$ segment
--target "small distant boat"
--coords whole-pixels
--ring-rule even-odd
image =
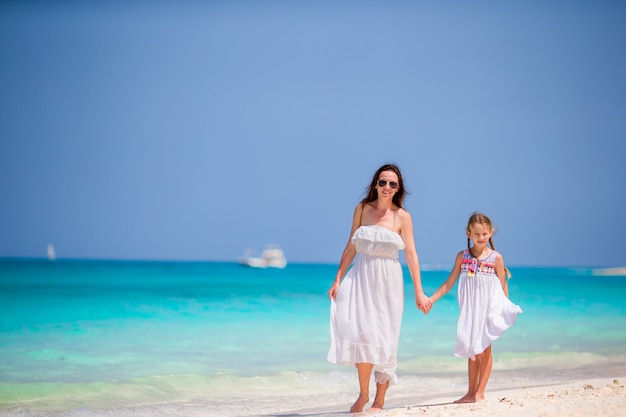
[[[593,275],[600,276],[612,276],[610,275],[619,276],[626,276],[626,267],[616,267],[614,268],[602,268],[594,269],[593,271]]]
[[[264,249],[260,257],[251,256],[251,252],[247,251],[245,255],[240,259],[239,263],[243,265],[255,268],[286,268],[287,262],[283,252],[279,247],[269,247]]]
[[[54,261],[56,258],[56,254],[54,246],[51,242],[47,247],[47,252],[48,258],[49,260]]]

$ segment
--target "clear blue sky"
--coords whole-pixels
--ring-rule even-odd
[[[499,229],[494,241],[509,265],[566,266],[626,266],[626,3],[602,1],[451,2],[447,1],[282,1],[140,2],[1,2],[0,8],[0,257],[45,257],[47,243],[54,243],[59,258],[234,261],[248,248],[261,249],[267,243],[281,244],[290,262],[337,262],[348,239],[352,213],[374,171],[386,161],[399,164],[410,192],[405,205],[413,217],[417,249],[423,263],[450,263],[465,244],[464,224],[475,209],[489,214]]]

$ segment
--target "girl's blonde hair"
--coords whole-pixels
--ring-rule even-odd
[[[478,223],[483,224],[490,229],[493,235],[496,231],[489,217],[484,214],[480,212],[474,212],[470,217],[467,223],[466,232],[470,234],[472,225]],[[496,250],[492,237],[489,237],[489,244],[492,250]],[[467,245],[471,255],[471,240],[468,235]],[[507,279],[511,277],[511,273],[506,266],[504,268],[506,273]]]

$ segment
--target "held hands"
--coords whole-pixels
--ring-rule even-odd
[[[432,308],[433,304],[430,298],[429,298],[423,293],[419,293],[417,294],[416,295],[416,304],[417,308],[421,310],[424,314],[427,314],[430,310]]]

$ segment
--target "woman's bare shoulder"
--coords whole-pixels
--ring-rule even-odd
[[[402,220],[409,220],[411,219],[411,215],[410,214],[406,209],[398,207],[394,205],[394,211],[396,211],[398,217]]]

